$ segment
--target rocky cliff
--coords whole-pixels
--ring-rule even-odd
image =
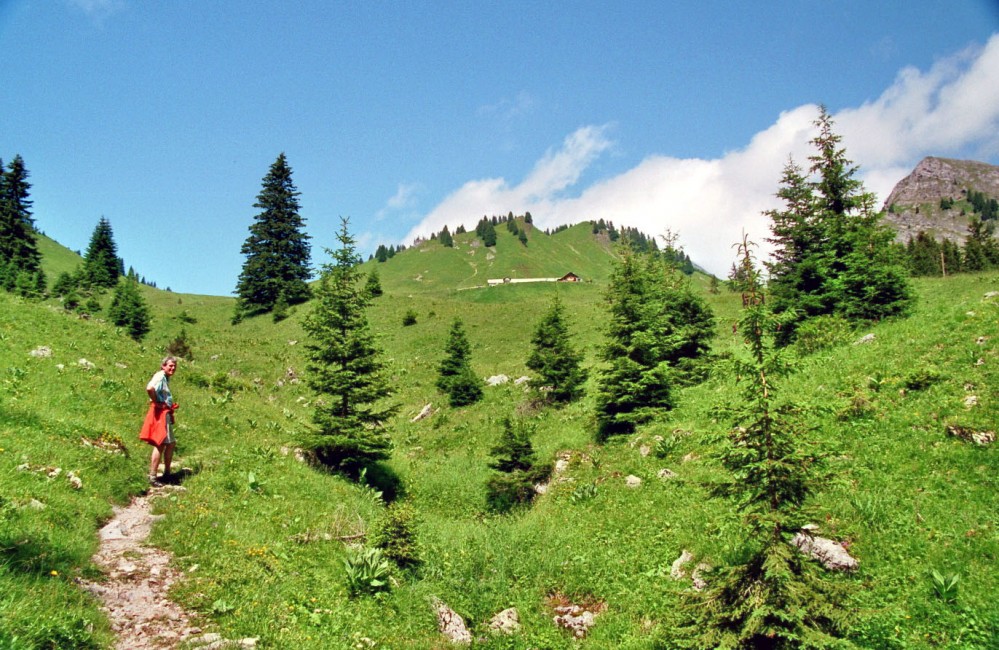
[[[911,173],[895,186],[885,203],[886,214],[885,221],[897,230],[899,241],[906,242],[921,230],[940,238],[963,242],[967,232],[967,224],[972,212],[966,200],[967,189],[971,189],[986,194],[991,197],[999,197],[999,166],[980,162],[928,157],[920,162]],[[956,203],[949,209],[940,208],[940,199],[951,199]]]

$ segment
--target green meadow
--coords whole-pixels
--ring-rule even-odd
[[[382,263],[365,262],[363,274],[376,267],[384,291],[367,312],[391,368],[399,413],[387,424],[395,445],[392,458],[360,484],[295,459],[298,438],[310,425],[313,396],[305,381],[306,337],[300,325],[310,305],[299,305],[279,324],[266,315],[231,325],[234,299],[141,288],[153,315],[152,329],[140,345],[99,317],[81,319],[54,302],[29,302],[0,291],[0,648],[109,648],[115,642],[99,605],[76,581],[101,577],[90,559],[98,546],[97,532],[116,506],[145,491],[149,448],[136,438],[146,407],[145,383],[183,329],[193,357],[182,361],[170,385],[179,404],[176,464],[190,469],[182,487],[156,501],[157,522],[150,542],[169,550],[185,576],[171,595],[199,616],[202,627],[231,639],[257,637],[259,648],[444,648],[432,604],[438,598],[462,615],[481,648],[676,648],[678,612],[692,581],[670,578],[671,565],[685,549],[710,566],[736,561],[743,531],[733,504],[710,496],[710,486],[722,476],[715,441],[731,427],[720,408],[739,400],[739,387],[726,362],[743,344],[733,327],[741,305],[736,293],[709,294],[707,276],[693,277],[718,319],[711,374],[704,383],[677,390],[677,407],[631,435],[594,443],[592,394],[564,408],[537,408],[514,380],[530,374],[525,365],[534,328],[557,292],[567,311],[575,346],[585,351],[592,390],[607,317],[603,300],[615,256],[609,243],[593,236],[587,223],[552,235],[532,231],[526,247],[500,227],[496,248],[475,247],[473,234],[456,235],[453,250],[429,240]],[[999,466],[994,445],[976,445],[947,431],[995,432],[999,410],[999,273],[916,280],[918,300],[912,316],[850,331],[832,331],[796,359],[798,371],[777,389],[808,407],[809,443],[829,455],[832,479],[817,487],[811,510],[821,535],[842,542],[860,563],[854,574],[827,574],[846,588],[852,620],[848,641],[861,648],[996,648],[999,640]],[[485,508],[489,455],[507,417],[528,418],[536,427],[533,445],[542,460],[567,459],[567,467],[531,507],[500,516]],[[412,505],[421,566],[392,574],[391,589],[375,596],[351,596],[345,573],[346,541],[363,538],[380,525],[389,500]],[[449,327],[456,316],[464,322],[477,375],[510,377],[474,406],[452,409],[433,385]],[[597,621],[583,640],[554,625],[552,602],[600,603]],[[79,263],[77,255],[44,238],[40,246],[50,280]],[[494,636],[486,629],[493,615],[516,606],[522,629],[512,636]],[[485,287],[487,278],[560,277],[572,271],[584,281]],[[949,588],[934,581],[934,574],[959,580]],[[432,415],[412,421],[430,403]],[[51,356],[32,356],[43,345]],[[417,323],[402,325],[410,311]]]

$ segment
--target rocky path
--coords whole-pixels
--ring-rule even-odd
[[[203,634],[194,616],[169,599],[167,590],[183,574],[170,566],[171,555],[165,551],[145,544],[153,524],[159,517],[152,515],[150,502],[172,490],[184,490],[179,486],[154,487],[145,495],[135,497],[127,507],[115,507],[113,518],[100,530],[100,547],[92,560],[105,571],[106,579],[100,582],[84,582],[82,586],[101,600],[117,637],[116,650],[168,650],[180,646],[210,650],[221,648],[253,647],[256,640],[228,641],[215,634]]]

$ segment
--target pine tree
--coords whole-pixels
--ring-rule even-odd
[[[742,514],[746,534],[741,563],[714,570],[704,591],[692,593],[687,604],[693,648],[833,648],[846,620],[845,610],[837,606],[838,589],[820,578],[817,565],[792,546],[791,539],[807,521],[805,507],[824,461],[821,455],[803,450],[800,408],[788,401],[779,399],[777,381],[791,372],[773,338],[789,316],[775,316],[765,302],[749,243],[745,239],[740,246],[743,273],[751,279],[743,298],[744,308],[738,328],[746,338],[746,354],[736,361],[736,374],[744,383],[742,404],[731,410],[735,422],[719,459],[732,478],[716,488],[717,496],[731,497]]]
[[[117,285],[119,277],[124,275],[122,269],[123,263],[117,254],[117,247],[114,241],[112,229],[109,221],[102,216],[93,233],[84,260],[82,275],[84,286],[112,288]]]
[[[380,282],[380,278],[376,268],[372,268],[367,277],[365,285],[365,291],[369,298],[374,298],[383,295],[383,289]]]
[[[609,304],[610,322],[607,333],[607,341],[599,355],[608,365],[599,373],[596,400],[597,439],[603,441],[612,435],[632,433],[637,425],[650,420],[658,411],[672,407],[671,381],[669,364],[661,357],[656,320],[658,308],[649,261],[626,249],[620,261],[616,264],[606,295]]]
[[[508,512],[516,506],[530,503],[537,492],[533,485],[543,482],[550,476],[552,469],[551,464],[539,464],[531,440],[535,429],[522,420],[514,421],[506,417],[503,422],[503,430],[497,444],[490,449],[490,456],[494,459],[488,466],[497,472],[488,479],[486,501],[490,509],[499,512]]]
[[[457,317],[453,322],[445,348],[445,358],[441,361],[436,386],[449,397],[449,402],[452,407],[466,406],[479,401],[483,395],[483,381],[473,371],[470,365],[471,346],[466,337],[462,321]]]
[[[34,223],[30,210],[32,203],[29,199],[31,186],[27,180],[29,174],[20,155],[16,155],[4,172],[2,161],[0,161],[0,268],[0,285],[8,291],[14,290],[20,274],[27,273],[32,281],[36,279],[36,273],[41,267],[41,255],[37,247]]]
[[[141,341],[150,330],[151,318],[147,304],[141,294],[136,277],[119,278],[107,315],[110,321],[117,326],[125,328],[129,335],[136,341]]]
[[[303,327],[309,336],[308,383],[317,396],[313,422],[315,427],[304,436],[303,446],[315,453],[318,459],[331,468],[356,476],[368,465],[390,457],[392,443],[384,427],[385,420],[397,411],[398,405],[385,403],[393,392],[387,376],[387,368],[369,325],[366,313],[368,299],[360,285],[355,241],[348,231],[348,219],[341,219],[341,227],[336,236],[341,247],[329,252],[332,262],[323,265],[312,310],[304,320]]]
[[[243,315],[251,315],[270,311],[283,291],[289,306],[308,300],[311,294],[307,283],[310,277],[310,237],[303,232],[304,220],[299,214],[299,193],[292,180],[292,171],[285,156],[282,152],[262,181],[262,189],[254,206],[261,210],[250,227],[250,234],[240,250],[246,257],[236,288],[238,300],[236,321]]]
[[[588,372],[580,366],[584,355],[571,347],[569,327],[561,301],[556,293],[549,310],[540,321],[532,338],[532,350],[525,365],[538,374],[537,379],[531,383],[535,391],[547,401],[565,403],[573,401],[582,396]]]
[[[993,261],[995,245],[994,240],[985,222],[977,218],[971,218],[967,229],[968,233],[965,239],[964,256],[964,269],[970,272],[976,272],[990,270],[994,265]]]
[[[785,168],[777,196],[784,201],[784,209],[770,211],[773,237],[768,240],[775,246],[773,261],[768,264],[774,312],[795,314],[780,337],[783,344],[790,341],[798,324],[807,318],[831,314],[857,320],[872,320],[904,314],[912,304],[912,292],[893,244],[893,234],[881,221],[882,215],[874,210],[874,198],[855,177],[858,169],[846,157],[840,137],[832,131],[832,120],[823,106],[816,123],[820,133],[811,141],[818,152],[811,156],[810,181],[792,161]]]
[[[445,225],[440,233],[438,240],[442,246],[453,248],[454,244],[453,238],[449,231],[448,227]]]

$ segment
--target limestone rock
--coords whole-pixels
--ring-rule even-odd
[[[411,419],[411,422],[415,423],[426,418],[430,416],[433,412],[431,403],[427,403],[416,416]]]
[[[804,554],[819,561],[829,570],[842,571],[855,571],[859,565],[859,561],[852,557],[841,544],[836,541],[814,535],[810,530],[805,530],[795,535],[791,542]]]
[[[976,445],[983,446],[995,443],[996,435],[994,431],[986,430],[977,430],[959,425],[947,425],[946,430],[947,434],[972,443]]]
[[[633,475],[626,476],[625,482],[626,486],[630,488],[636,488],[641,487],[642,479],[638,477]]]
[[[36,348],[29,352],[30,356],[38,358],[48,358],[52,356],[52,351],[50,347],[42,345]]]
[[[501,374],[500,375],[496,375],[489,377],[486,381],[487,386],[495,386],[505,384],[509,382],[510,380],[508,376]]]
[[[489,630],[494,633],[508,635],[514,634],[520,630],[519,614],[517,608],[508,608],[498,613],[490,619],[488,626]]]
[[[439,631],[453,643],[467,645],[472,643],[472,637],[462,617],[442,601],[436,600],[434,604],[437,616]]]
[[[685,571],[684,566],[693,560],[694,558],[693,554],[684,549],[679,557],[672,563],[670,573],[671,578],[675,580],[681,580],[685,575]]]

